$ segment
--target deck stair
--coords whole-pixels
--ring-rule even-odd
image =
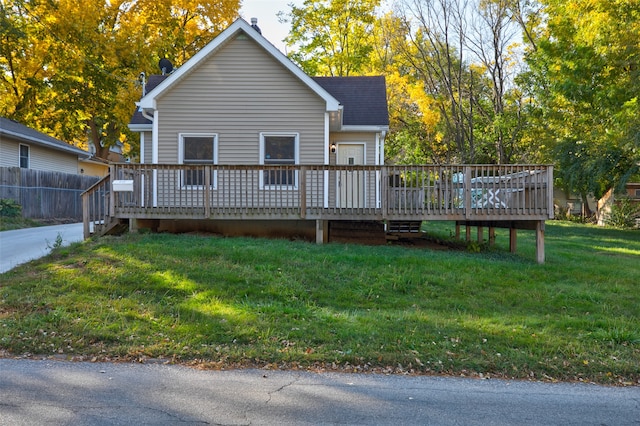
[[[120,235],[128,231],[129,227],[129,219],[123,219],[111,218],[107,223],[99,224],[95,225],[93,235],[97,236],[112,235]]]
[[[387,225],[387,233],[420,233],[421,221],[389,221]]]

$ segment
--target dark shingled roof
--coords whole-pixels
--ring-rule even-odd
[[[343,105],[343,125],[364,125],[385,126],[389,126],[389,120],[386,95],[386,89],[385,78],[382,76],[360,76],[356,77],[312,77],[315,81],[334,97]]]
[[[149,79],[146,85],[146,93],[150,92],[167,78],[169,77],[169,73],[164,75],[153,75],[149,76]],[[136,109],[129,124],[151,124],[150,120],[146,119],[138,109]]]
[[[25,142],[32,143],[58,150],[82,156],[89,156],[89,153],[77,147],[43,133],[12,120],[4,117],[0,117],[0,135],[13,138]]]

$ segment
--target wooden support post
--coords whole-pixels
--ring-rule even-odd
[[[83,235],[84,239],[90,238],[90,210],[89,212],[90,204],[90,194],[86,193],[82,195],[83,223]]]
[[[129,218],[129,232],[133,233],[134,232],[138,231],[139,227],[138,219],[136,218]]]
[[[536,221],[536,255],[538,264],[543,264],[545,261],[544,237],[545,225],[545,221]]]
[[[328,221],[324,220],[316,220],[316,243],[318,244],[322,244],[326,242],[327,242],[328,230]]]
[[[471,239],[471,226],[467,224],[465,226],[465,237],[467,242],[469,242]]]
[[[516,253],[517,247],[517,229],[513,228],[510,228],[510,239],[509,244],[511,253]]]
[[[204,186],[203,190],[204,194],[204,217],[209,219],[211,215],[211,191],[212,187],[211,176],[211,166],[204,166]]]
[[[482,226],[477,226],[477,240],[478,244],[482,244],[483,243],[483,239],[484,229]]]
[[[496,239],[495,231],[495,227],[489,227],[489,245],[494,247]]]
[[[301,165],[299,173],[299,201],[300,215],[301,219],[305,219],[307,211],[307,187],[306,174],[307,168]]]
[[[455,231],[455,238],[458,240],[460,240],[461,233],[460,230],[460,226],[459,222],[456,222]]]

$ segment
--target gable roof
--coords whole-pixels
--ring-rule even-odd
[[[198,65],[239,33],[242,32],[262,47],[295,76],[326,102],[326,111],[339,111],[341,107],[338,100],[336,99],[303,71],[273,45],[246,21],[242,18],[238,19],[208,44],[154,88],[141,98],[137,105],[144,110],[153,111],[156,107],[156,98],[189,74]]]
[[[389,119],[387,103],[385,78],[381,76],[359,76],[355,77],[313,77],[313,79],[343,104],[343,126],[389,126]]]
[[[62,141],[31,128],[23,125],[17,122],[4,117],[0,117],[0,136],[4,136],[27,143],[30,143],[84,157],[91,157],[90,153],[86,151]]]

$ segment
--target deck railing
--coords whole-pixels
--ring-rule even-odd
[[[195,219],[295,219],[358,220],[544,220],[553,216],[552,165],[438,165],[392,166],[292,165],[273,166],[261,165],[184,165],[162,164],[112,164],[109,178],[98,183],[84,194],[85,220],[96,223],[104,220],[104,215],[120,218]]]

